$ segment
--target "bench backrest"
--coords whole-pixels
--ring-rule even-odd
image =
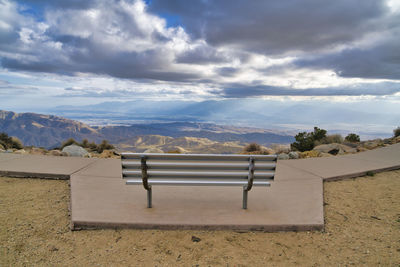
[[[242,155],[220,154],[183,154],[139,153],[122,153],[122,175],[127,184],[143,184],[145,188],[154,185],[213,185],[236,186],[240,185],[246,187],[249,191],[252,186],[269,186],[274,177],[277,155]],[[248,183],[251,179],[251,184]]]

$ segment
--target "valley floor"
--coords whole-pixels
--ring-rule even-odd
[[[229,231],[169,231],[147,230],[114,230],[70,231],[68,214],[69,192],[68,181],[8,178],[0,176],[0,266],[128,266],[174,266],[178,265],[189,266],[291,266],[295,265],[310,266],[343,265],[400,266],[400,170],[349,180],[324,183],[324,202],[326,227],[324,232],[294,232],[266,233],[258,232],[240,233]]]

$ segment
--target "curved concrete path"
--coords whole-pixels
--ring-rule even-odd
[[[140,186],[126,186],[121,176],[120,160],[110,159],[93,159],[22,155],[0,153],[0,176],[70,179],[71,191],[71,229],[87,228],[122,227],[162,229],[221,229],[274,231],[297,230],[319,230],[324,228],[323,203],[323,181],[343,179],[362,176],[369,172],[376,172],[400,169],[400,143],[386,147],[361,153],[334,157],[278,161],[275,180],[270,188],[253,188],[249,194],[248,210],[241,209],[242,188],[220,187],[153,187],[153,208],[146,209],[146,191]]]

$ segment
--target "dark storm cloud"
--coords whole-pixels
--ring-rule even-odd
[[[172,67],[174,54],[173,50],[164,46],[176,36],[155,25],[142,25],[153,22],[153,18],[148,17],[143,13],[138,15],[143,17],[138,20],[131,12],[138,12],[131,2],[111,1],[98,0],[96,4],[96,13],[86,13],[90,3],[82,4],[78,1],[43,1],[39,3],[47,3],[45,8],[52,8],[56,12],[48,11],[49,25],[45,30],[35,27],[30,28],[29,21],[18,13],[16,6],[11,4],[10,8],[14,13],[9,20],[15,27],[0,34],[7,42],[0,42],[0,50],[10,53],[0,57],[2,67],[12,70],[17,70],[54,73],[66,75],[75,75],[75,73],[90,73],[128,79],[151,80],[172,81],[185,82],[200,78],[199,72],[177,71]],[[126,46],[128,42],[143,44],[141,48],[137,49],[134,45]],[[21,28],[25,28],[26,34],[21,36]],[[207,57],[211,61],[215,51]],[[76,9],[63,10],[67,7]],[[221,56],[218,60],[222,60]]]
[[[322,68],[333,69],[337,75],[344,77],[375,78],[400,80],[400,38],[398,37],[400,33],[400,28],[397,33],[384,41],[384,42],[370,48],[360,49],[361,48],[346,49],[339,53],[325,55],[307,59],[300,59],[294,62],[295,65],[299,67],[305,67],[317,69]]]
[[[214,91],[215,94],[230,98],[238,98],[264,96],[355,96],[370,95],[375,96],[392,95],[400,92],[400,84],[392,83],[382,83],[380,84],[359,84],[355,86],[341,87],[316,88],[308,89],[294,89],[285,87],[273,86],[254,86],[235,84],[227,85],[220,91]]]
[[[89,8],[95,5],[95,4],[100,1],[94,0],[23,0],[19,3],[30,5],[41,5],[52,8],[63,8],[82,9]]]
[[[327,48],[352,41],[362,36],[367,32],[375,30],[381,26],[375,19],[383,17],[388,12],[384,1],[367,0],[363,1],[355,0],[343,0],[331,1],[309,0],[300,1],[294,0],[283,1],[279,0],[269,1],[228,0],[210,1],[190,1],[190,5],[186,0],[174,0],[170,1],[158,0],[152,0],[150,6],[150,11],[157,13],[164,13],[179,16],[186,30],[196,38],[204,38],[209,44],[218,46],[229,45],[234,45],[246,50],[257,51],[268,54],[276,54],[294,51],[309,51]]]
[[[344,96],[393,94],[398,91],[397,87],[377,88],[363,87],[306,89],[299,90],[281,87],[258,86],[270,77],[301,68],[330,69],[344,77],[400,79],[400,39],[395,37],[399,35],[399,17],[390,13],[385,1],[365,0],[343,0],[331,1],[309,0],[265,1],[225,0],[215,1],[151,0],[147,10],[145,4],[149,2],[107,0],[77,1],[26,0],[18,3],[5,0],[0,1],[0,65],[10,70],[55,73],[65,75],[76,75],[80,73],[88,73],[151,83],[155,81],[187,82],[193,85],[204,83],[210,88],[225,88],[219,95],[223,97],[241,97],[266,95],[321,96],[340,95]],[[227,80],[242,73],[248,84],[224,86],[221,78]],[[45,15],[39,18],[32,12],[22,13],[20,3],[42,10]],[[168,27],[169,23],[160,19],[161,14],[177,18],[182,27]],[[272,59],[281,59],[289,55],[297,60],[288,64],[275,64]],[[364,49],[354,43],[367,36],[374,36]],[[259,71],[258,75],[245,77],[248,72]],[[384,38],[380,32],[385,32]]]
[[[237,74],[240,73],[240,69],[236,68],[228,67],[221,67],[223,68],[218,68],[216,71],[219,75],[227,77],[233,77]]]

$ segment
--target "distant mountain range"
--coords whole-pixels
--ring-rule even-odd
[[[201,101],[177,101],[165,100],[155,101],[145,100],[105,102],[93,105],[65,106],[58,106],[44,112],[74,119],[91,124],[105,124],[110,123],[131,124],[137,122],[172,122],[179,121],[207,123],[213,123],[221,125],[247,126],[268,129],[274,129],[274,133],[280,130],[293,135],[300,131],[310,131],[316,126],[326,129],[331,133],[340,133],[345,135],[351,132],[359,134],[362,139],[382,138],[391,136],[393,129],[398,126],[400,119],[400,111],[396,102],[374,100],[356,102],[336,101],[285,101],[245,98],[247,99],[232,99]]]
[[[139,137],[151,135],[156,135],[177,138],[189,137],[198,138],[206,138],[211,141],[216,142],[237,142],[231,146],[235,147],[239,144],[254,142],[267,146],[274,143],[281,144],[287,144],[293,142],[294,138],[290,135],[285,133],[255,128],[227,126],[197,122],[172,122],[156,123],[136,124],[117,126],[90,126],[81,122],[57,116],[32,113],[17,113],[9,111],[0,111],[0,132],[5,132],[9,135],[18,137],[25,145],[30,145],[48,148],[56,147],[69,138],[73,138],[79,141],[86,138],[90,141],[100,142],[105,139],[121,148],[134,147]],[[195,139],[181,139],[177,141],[169,141],[169,145],[184,143]],[[198,140],[195,142],[207,144],[208,140],[202,139],[202,142]]]

